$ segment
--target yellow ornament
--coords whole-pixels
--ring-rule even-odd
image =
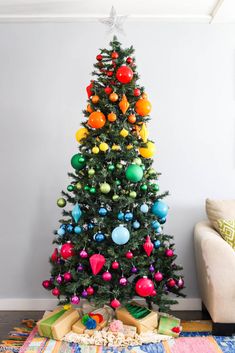
[[[81,143],[80,142],[81,140],[85,138],[89,135],[89,132],[87,128],[80,128],[76,133],[76,138],[77,142]]]
[[[125,114],[129,107],[129,103],[126,97],[126,95],[123,95],[123,96],[119,104],[119,107],[123,114]]]
[[[144,143],[146,143],[148,138],[149,133],[145,123],[142,125],[142,127],[139,133],[139,134],[142,139]]]
[[[126,147],[127,150],[129,150],[133,148],[133,145],[132,144],[128,144]]]
[[[101,151],[106,152],[109,148],[108,144],[104,142],[102,142],[101,144],[100,142],[99,148]]]
[[[145,158],[150,158],[154,155],[155,151],[155,144],[149,141],[147,142],[147,147],[140,147],[139,150],[140,155]]]
[[[116,151],[121,149],[119,145],[114,144],[113,146],[112,144],[112,150]]]
[[[124,138],[128,136],[129,133],[128,130],[127,130],[123,128],[120,132],[120,136],[124,137]]]
[[[99,148],[96,146],[95,145],[92,149],[92,153],[97,154],[99,153]]]

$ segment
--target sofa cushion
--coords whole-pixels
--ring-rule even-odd
[[[208,218],[210,221],[213,227],[220,233],[219,228],[218,220],[235,220],[235,200],[215,200],[207,199],[206,202],[206,210]]]
[[[219,233],[228,244],[235,250],[235,220],[218,220]]]

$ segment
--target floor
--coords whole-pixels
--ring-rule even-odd
[[[42,317],[43,313],[42,311],[0,311],[0,340],[5,339],[7,336],[9,331],[11,331],[14,327],[19,326],[20,323],[22,319],[26,319],[26,318],[38,320]],[[175,311],[177,312],[172,312],[172,314],[184,320],[195,320],[208,319],[208,316],[200,311]]]

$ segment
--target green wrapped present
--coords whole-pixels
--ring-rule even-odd
[[[180,321],[181,320],[173,316],[167,315],[163,315],[165,316],[160,316],[159,324],[158,329],[158,333],[161,334],[168,335],[174,337],[178,337],[181,331]]]

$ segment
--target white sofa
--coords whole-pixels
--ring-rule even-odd
[[[235,330],[235,252],[231,246],[225,241],[213,227],[211,221],[203,221],[195,225],[194,238],[197,272],[198,281],[202,300],[202,302],[211,316],[213,323],[213,334],[218,335],[231,335]]]

